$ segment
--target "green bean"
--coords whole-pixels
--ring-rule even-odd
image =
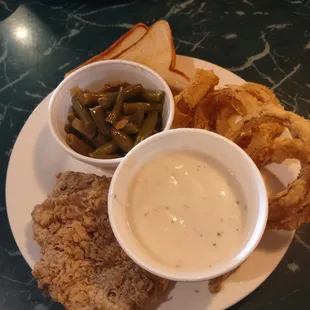
[[[68,122],[64,128],[67,134],[68,145],[74,145],[71,147],[81,154],[95,158],[108,159],[117,158],[130,151],[132,147],[139,143],[151,135],[161,130],[161,120],[160,116],[163,109],[164,91],[144,89],[141,84],[131,85],[127,83],[120,83],[117,85],[105,85],[104,89],[98,92],[91,92],[87,90],[82,90],[78,86],[74,87],[70,90],[72,98],[72,108],[67,117]]]
[[[108,116],[107,115],[106,121],[113,125],[117,122],[118,118],[122,108],[122,104],[124,100],[124,89],[122,88],[120,88],[120,90],[117,96],[115,104],[112,110]]]
[[[136,145],[145,139],[152,135],[153,132],[156,126],[157,121],[158,117],[158,112],[154,111],[151,111],[145,119],[144,123],[139,132],[136,138],[134,146],[135,145]]]
[[[123,111],[121,111],[118,118],[120,120],[125,118],[124,114],[121,112]]]
[[[129,88],[128,83],[124,83],[116,86],[105,85],[105,87],[102,91],[93,93],[91,92],[85,92],[84,95],[85,99],[91,103],[89,104],[94,104],[98,103],[99,104],[105,108],[110,108],[114,104],[117,97],[117,95],[121,87],[124,87]]]
[[[72,97],[78,97],[80,101],[81,104],[86,107],[91,107],[97,104],[98,98],[99,96],[100,98],[100,93],[94,93],[87,90],[86,91],[82,91],[78,86],[74,86],[70,91]]]
[[[151,103],[162,103],[165,95],[165,93],[164,91],[156,90],[149,90],[145,89],[141,92],[140,97],[140,98],[143,102],[144,101]]]
[[[138,133],[139,129],[136,125],[131,122],[129,122],[124,126],[123,131],[123,132],[129,134],[129,135]]]
[[[74,86],[70,91],[72,97],[77,97],[82,105],[82,106],[86,107],[90,107],[97,103],[97,99],[95,98],[93,98],[93,93],[92,93],[88,91],[82,91],[78,86]]]
[[[162,119],[163,118],[159,117],[155,128],[158,132],[162,130],[163,128]]]
[[[138,100],[140,95],[141,94],[143,90],[143,86],[140,84],[135,84],[137,85],[132,85],[125,88],[124,91],[124,100]]]
[[[87,156],[89,153],[93,151],[93,149],[87,144],[83,141],[79,139],[79,138],[72,134],[67,134],[66,138],[66,142],[68,145],[70,147],[75,151],[80,154]]]
[[[89,110],[92,118],[96,125],[100,133],[107,137],[111,137],[110,128],[109,124],[106,122],[105,118],[105,111],[103,107],[99,106]]]
[[[84,122],[76,118],[75,118],[72,123],[72,127],[79,132],[82,136],[91,141],[94,137],[96,133],[96,127],[94,123]]]
[[[118,130],[122,130],[126,125],[129,121],[127,119],[123,118],[119,120],[114,126],[114,128]]]
[[[72,112],[71,111],[68,115],[67,119],[69,124],[71,124],[76,117],[74,113]]]
[[[125,133],[130,134],[136,134],[139,130],[139,129],[134,123],[130,122],[129,121],[129,120],[125,118],[121,118],[114,126],[114,128],[118,130],[123,130]]]
[[[137,109],[135,113],[127,116],[124,118],[133,123],[139,127],[141,126],[144,119],[144,113],[143,109]]]
[[[94,152],[90,153],[89,152],[89,156],[93,158],[102,159],[111,159],[120,158],[121,156],[117,154],[94,154]]]
[[[115,102],[117,98],[118,93],[104,93],[106,94],[101,94],[103,95],[99,98],[98,99],[98,104],[104,108],[107,109],[111,107],[112,107]]]
[[[102,146],[103,145],[108,142],[107,138],[103,135],[100,133],[98,133],[95,138],[92,139],[93,144],[97,147],[97,148]]]
[[[130,84],[126,82],[125,83],[121,83],[117,85],[111,85],[107,84],[105,85],[103,90],[101,91],[108,92],[114,92],[118,93],[121,87],[125,88],[126,87],[130,86]]]
[[[125,87],[124,85],[120,85],[114,86],[107,84],[106,84],[103,89],[102,92],[107,93],[118,93],[120,89],[120,87]]]
[[[105,118],[109,115],[111,111],[107,110],[104,110]]]
[[[98,99],[103,95],[99,93],[94,93],[87,91],[83,93],[84,101],[83,99],[83,104],[88,107],[91,107],[98,104]]]
[[[135,102],[131,103],[124,103],[123,106],[123,110],[125,115],[129,115],[135,113],[138,109],[142,109],[145,112],[155,111],[158,112],[162,112],[163,108],[163,106],[162,104],[158,104],[142,102]]]
[[[74,86],[74,87],[70,89],[70,91],[71,97],[78,96],[83,93],[81,89],[80,90],[79,86]]]
[[[76,136],[80,139],[84,140],[84,138],[77,130],[72,127],[73,126],[69,124],[65,124],[64,129],[67,134],[72,134]]]
[[[91,117],[90,114],[89,110],[81,103],[81,98],[78,96],[73,96],[72,99],[72,103],[74,111],[76,112],[80,120],[89,122],[93,122]]]
[[[72,133],[72,128],[70,124],[65,124],[64,129],[67,134],[70,133]]]
[[[113,140],[117,143],[121,150],[125,152],[126,153],[130,151],[130,150],[133,146],[133,142],[132,140],[127,134],[112,128],[111,131],[112,136]]]
[[[95,150],[89,154],[89,156],[94,157],[102,156],[105,155],[113,153],[117,150],[118,146],[116,142],[112,140],[113,141],[108,142]]]
[[[78,116],[73,107],[73,105],[70,110],[70,114],[71,113],[76,117],[74,118],[78,118]]]
[[[111,107],[112,107],[116,100],[119,92],[102,92],[97,98],[99,106],[100,105],[107,109]],[[138,99],[143,89],[142,85],[140,84],[136,84],[138,85],[132,85],[125,88],[121,87],[119,87],[123,89],[124,96],[123,100],[127,100]],[[112,89],[115,90],[115,87],[111,87],[108,89]],[[97,97],[97,94],[93,95]],[[108,91],[110,90],[105,90]]]

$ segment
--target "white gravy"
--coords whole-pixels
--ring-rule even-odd
[[[198,153],[183,151],[160,154],[151,159],[137,174],[132,184],[128,198],[128,211],[129,225],[136,238],[151,256],[165,265],[191,270],[209,267],[228,258],[233,258],[244,241],[246,237],[244,232],[246,211],[239,186],[233,175],[228,170],[215,160]]]

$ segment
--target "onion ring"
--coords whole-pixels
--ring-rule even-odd
[[[289,129],[293,137],[296,137],[300,139],[305,143],[307,148],[309,147],[310,143],[310,122],[302,117],[295,114],[291,112],[289,112],[268,106],[270,108],[263,109],[260,113],[256,115],[252,115],[245,117],[240,121],[230,128],[225,135],[229,140],[235,141],[243,132],[247,132],[253,128],[257,127],[264,123],[277,123],[280,125]]]
[[[228,88],[224,88],[226,89],[217,90],[209,93],[205,98],[202,104],[203,108],[204,115],[207,121],[208,121],[208,125],[207,129],[214,131],[216,131],[216,121],[218,117],[218,113],[224,108],[230,108],[229,112],[232,112],[232,116],[235,115],[239,115],[243,116],[247,115],[248,110],[246,104],[242,98],[234,91]]]
[[[287,188],[269,199],[269,211],[267,227],[270,229],[276,229],[293,230],[298,228],[302,224],[310,221],[309,186],[310,188],[310,164],[301,169],[300,173],[297,179],[290,184]]]
[[[301,211],[305,212],[306,204],[305,200],[308,195],[310,186],[310,165],[309,154],[307,147],[309,139],[306,135],[305,122],[309,123],[305,119],[290,112],[280,111],[277,113],[266,111],[259,116],[253,116],[246,118],[239,122],[227,132],[226,137],[230,139],[238,144],[238,139],[242,139],[242,132],[249,132],[253,128],[257,128],[265,123],[275,122],[290,129],[298,139],[287,139],[280,141],[275,141],[268,145],[257,149],[252,152],[251,157],[259,167],[266,165],[272,162],[281,163],[287,158],[295,158],[300,160],[302,166],[301,171],[297,179],[290,184],[286,189],[269,198],[269,205],[268,228],[273,228],[290,230],[298,228],[302,221],[298,218],[296,214],[301,214]],[[292,223],[291,219],[294,215],[294,220]],[[302,218],[308,221],[310,218]]]
[[[297,179],[292,182],[283,190],[269,198],[269,213],[267,225],[267,229],[275,229],[294,230],[304,223],[310,222],[310,121],[294,113],[286,111],[272,90],[265,86],[254,83],[246,83],[242,86],[234,85],[227,85],[227,88],[216,90],[210,89],[197,105],[189,111],[183,111],[193,118],[190,127],[207,129],[223,135],[234,142],[247,152],[258,167],[263,167],[271,163],[283,163],[286,159],[291,158],[299,160],[301,164],[301,169]],[[232,271],[209,281],[209,289],[211,293],[216,293],[221,290],[222,283],[235,271]],[[281,140],[281,134],[287,127],[293,138]],[[184,105],[181,100],[180,105],[181,111]]]
[[[255,83],[249,82],[247,83],[246,83],[241,86],[232,85],[228,85],[226,86],[232,89],[233,89],[238,92],[244,92],[244,91],[253,96],[259,103],[259,105],[269,104],[273,104],[279,108],[283,109],[283,108],[278,99],[275,95],[274,92],[267,87],[263,85]]]

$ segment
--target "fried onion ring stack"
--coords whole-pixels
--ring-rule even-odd
[[[228,85],[224,88],[215,90],[219,80],[213,72],[199,69],[188,88],[175,97],[176,107],[176,114],[173,127],[191,127],[209,130],[225,136],[240,146],[252,159],[259,169],[271,163],[281,164],[287,159],[295,159],[299,161],[301,168],[298,177],[283,190],[269,197],[269,212],[267,228],[272,229],[295,230],[304,223],[310,222],[310,122],[302,117],[291,112],[285,111],[275,94],[268,87],[254,83],[246,83],[242,86],[234,85]],[[230,275],[228,274],[210,281],[209,286],[210,291],[214,293],[220,291],[222,282]],[[189,102],[184,93],[189,91],[196,100]],[[292,137],[283,139],[282,134],[288,130]],[[193,95],[198,93],[198,97]]]

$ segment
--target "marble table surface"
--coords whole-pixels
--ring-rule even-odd
[[[273,89],[287,108],[308,118],[310,110],[310,0],[219,0],[215,1],[187,0],[138,0],[134,1],[106,0],[97,1],[37,0],[22,1],[12,0],[0,0],[0,164],[1,191],[0,196],[0,309],[12,309],[55,310],[64,308],[43,294],[36,286],[36,281],[32,278],[31,271],[18,250],[11,232],[7,218],[4,189],[7,166],[14,142],[25,121],[40,101],[57,86],[67,71],[106,48],[133,25],[138,22],[149,24],[160,18],[168,20],[173,31],[177,53],[204,59],[229,69],[245,79],[265,84]],[[245,310],[256,309],[309,309],[310,293],[310,226],[305,225],[298,232],[287,254],[272,275],[253,293],[232,308]]]

